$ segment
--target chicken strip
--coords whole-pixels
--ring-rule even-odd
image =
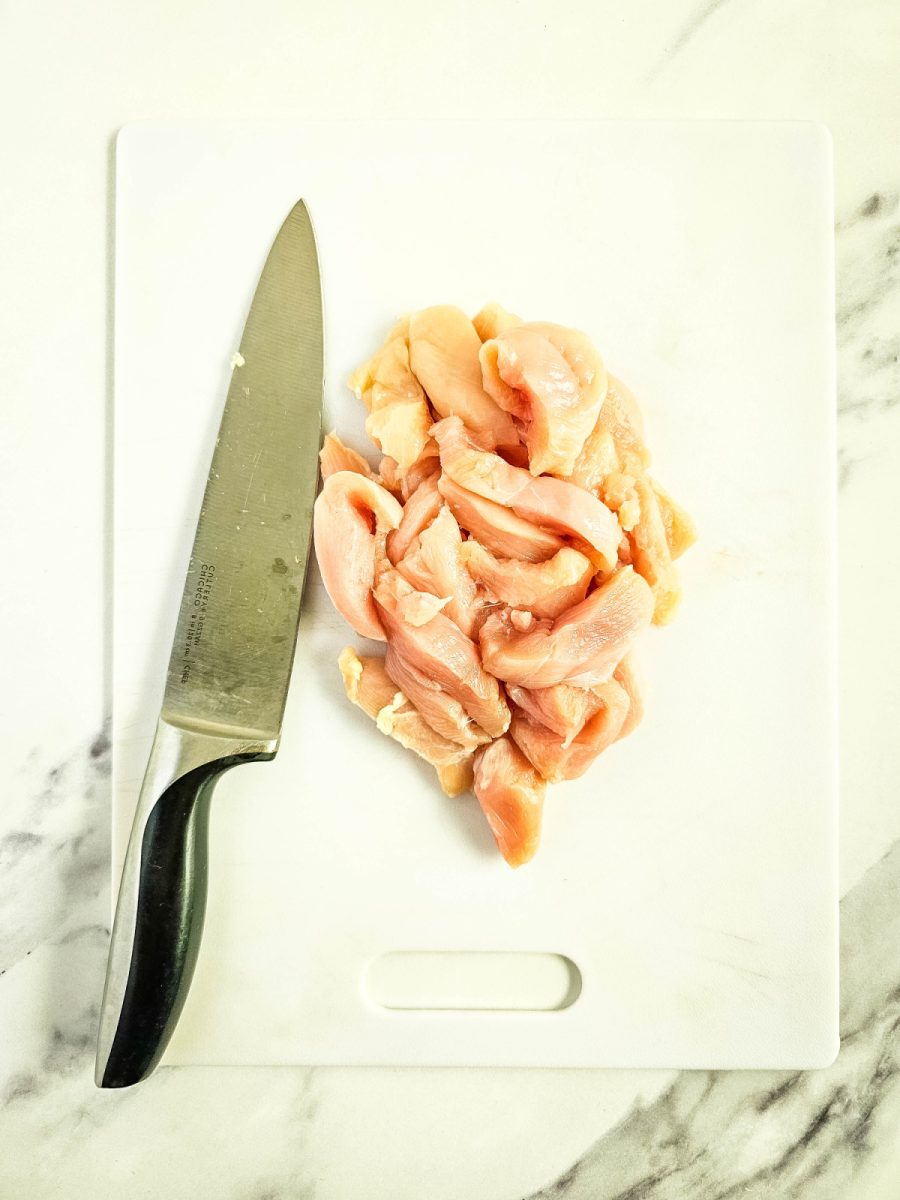
[[[501,737],[479,750],[475,755],[474,770],[474,790],[502,855],[511,868],[521,866],[534,856],[540,839],[545,783],[518,747],[507,737]]]
[[[439,736],[426,722],[388,676],[381,658],[359,657],[353,649],[348,647],[339,656],[339,667],[348,699],[372,717],[381,732],[391,737],[435,767],[443,791],[449,796],[455,796],[471,788],[473,781],[473,753]]]
[[[406,503],[423,482],[433,475],[438,475],[440,471],[437,444],[429,437],[421,454],[409,468],[401,468],[394,459],[386,455],[382,457],[379,467],[379,479],[402,503]]]
[[[444,504],[431,523],[419,533],[413,544],[396,564],[398,570],[415,588],[448,599],[444,610],[467,636],[472,637],[476,614],[476,584],[466,567],[463,554],[468,544],[463,542],[459,526],[450,509]]]
[[[524,633],[517,632],[506,614],[491,614],[480,629],[479,639],[484,667],[494,676],[508,683],[536,689],[565,682],[588,686],[606,681],[630,647],[636,635],[650,623],[654,607],[653,593],[643,579],[629,566],[618,571],[584,600],[553,621],[537,621]]]
[[[427,442],[432,416],[423,390],[411,370],[406,324],[402,321],[389,335],[387,342],[373,357],[350,376],[349,386],[369,410],[366,430],[386,456],[393,458],[401,469],[409,468],[422,454]]]
[[[616,667],[613,677],[627,693],[630,701],[627,717],[618,735],[620,739],[629,735],[639,724],[643,717],[644,707],[639,673],[636,667],[633,654],[627,654]]]
[[[600,355],[585,334],[553,324],[536,322],[514,325],[482,345],[480,356],[484,388],[500,406],[517,418],[523,427],[523,440],[528,448],[531,474],[538,475],[546,472],[562,476],[570,475],[587,438],[596,424],[607,388],[606,372]]]
[[[598,492],[603,481],[608,475],[619,471],[619,459],[612,434],[598,420],[576,460],[569,481],[589,491]]]
[[[563,480],[545,476],[535,478],[526,470],[512,466],[497,455],[480,449],[469,435],[459,417],[451,417],[438,422],[431,431],[438,443],[442,470],[461,487],[511,509],[520,517],[553,532],[570,535],[596,550],[603,568],[611,569],[615,566],[621,532],[615,515],[595,496]]]
[[[562,548],[551,558],[537,564],[514,558],[498,559],[475,540],[470,538],[462,547],[462,558],[472,579],[483,587],[488,595],[515,608],[529,611],[537,618],[554,618],[584,599],[594,574],[593,564],[586,556],[570,547]]]
[[[688,513],[675,501],[654,478],[650,482],[656,497],[664,527],[666,539],[670,554],[673,560],[677,559],[697,541],[697,533],[695,523]]]
[[[598,418],[600,428],[607,431],[613,439],[620,470],[634,477],[644,472],[650,465],[650,456],[644,441],[644,427],[640,409],[634,396],[622,381],[610,374],[606,397]]]
[[[325,436],[319,456],[321,473],[323,480],[339,471],[352,471],[360,474],[368,478],[374,478],[374,472],[364,457],[356,451],[344,444],[334,431]]]
[[[441,611],[421,627],[410,624],[405,615],[410,605],[415,603],[416,592],[395,569],[384,572],[374,593],[377,612],[392,645],[403,660],[434,681],[452,698],[458,701],[469,716],[492,737],[500,736],[508,727],[510,714],[496,678],[488,674],[482,666],[476,645]]]
[[[392,644],[388,643],[384,662],[385,670],[398,689],[407,697],[427,724],[442,737],[471,751],[490,740],[490,736],[468,715],[459,702],[447,694],[436,681],[405,661]]]
[[[619,737],[628,714],[629,700],[627,692],[614,679],[593,689],[598,702],[596,710],[586,721],[581,730],[570,739],[564,739],[519,710],[513,712],[509,734],[542,777],[550,783],[579,778],[597,757]]]
[[[496,337],[514,327],[522,324],[521,318],[509,312],[496,302],[489,302],[472,319],[473,325],[482,343]]]
[[[633,477],[619,472],[614,472],[607,475],[598,486],[597,493],[610,510],[616,513],[621,529],[626,532],[632,531],[640,518],[640,501]]]
[[[599,701],[593,689],[561,683],[541,688],[531,689],[509,684],[506,689],[509,701],[534,722],[541,725],[561,738],[566,747],[579,732],[599,706]]]
[[[460,309],[445,305],[425,309],[412,315],[409,327],[409,364],[436,412],[443,417],[458,415],[484,447],[515,446],[519,441],[518,432],[510,416],[499,407],[483,388],[479,354],[481,342],[471,321]]]
[[[377,640],[384,640],[385,634],[373,601],[372,592],[376,577],[376,564],[383,556],[387,533],[400,524],[402,507],[389,492],[374,481],[354,471],[337,471],[327,478],[314,507],[314,535],[315,551],[324,585],[335,607],[359,635]]]
[[[634,486],[640,505],[640,518],[629,535],[632,549],[632,560],[635,570],[648,581],[655,597],[654,624],[661,625],[668,623],[673,617],[680,599],[681,592],[677,569],[672,560],[664,523],[656,493],[646,476],[635,480]]]
[[[421,483],[404,505],[400,525],[387,535],[386,548],[388,557],[393,565],[397,564],[417,542],[420,534],[434,520],[444,503],[438,488],[438,477],[435,473]]]
[[[567,544],[560,536],[543,529],[520,517],[500,504],[469,491],[444,474],[438,481],[438,488],[460,525],[484,547],[499,556],[537,562],[550,558]]]

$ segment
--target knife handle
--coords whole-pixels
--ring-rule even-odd
[[[194,733],[161,721],[141,793],[122,874],[101,1015],[95,1082],[102,1088],[123,1088],[138,1082],[154,1071],[172,1034],[189,991],[198,955],[206,908],[209,805],[217,778],[234,765],[274,758],[275,745]]]

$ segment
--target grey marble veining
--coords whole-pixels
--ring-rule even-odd
[[[700,31],[718,11],[728,4],[731,0],[703,0],[688,16],[667,46],[665,54],[651,73],[650,78],[660,73],[671,61],[674,56],[692,41]]]
[[[0,1103],[9,1104],[42,1097],[58,1078],[79,1070],[93,1053],[99,1007],[96,972],[105,958],[108,944],[109,808],[110,745],[105,732],[93,739],[84,755],[52,767],[33,780],[21,827],[9,830],[0,841],[3,869],[0,878],[0,926],[4,934],[0,949],[0,976],[13,978],[32,955],[41,955],[47,963],[45,1006],[41,1022],[42,1043],[25,1069],[14,1070],[0,1081]]]
[[[847,217],[839,220],[836,227],[838,380],[840,486],[847,486],[856,468],[872,454],[883,454],[900,433],[897,411],[900,400],[900,326],[897,319],[897,297],[900,284],[900,198],[896,192],[873,192]]]
[[[889,1132],[900,1126],[900,843],[845,897],[842,906],[842,1048],[834,1066],[818,1072],[682,1072],[656,1102],[636,1109],[623,1123],[603,1137],[558,1180],[535,1194],[533,1200],[724,1200],[730,1196],[758,1200],[786,1197],[798,1200],[840,1200],[848,1196],[891,1195],[889,1166],[899,1160]],[[862,1190],[862,1178],[871,1175],[873,1191]],[[892,1180],[900,1188],[900,1172]]]

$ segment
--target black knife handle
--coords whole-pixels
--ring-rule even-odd
[[[225,757],[203,764],[174,781],[161,795],[145,820],[140,846],[137,901],[128,974],[112,1044],[98,1084],[104,1088],[125,1088],[145,1078],[156,1066],[171,1037],[188,994],[199,951],[206,907],[207,885],[209,807],[215,783],[223,772],[241,763],[271,759],[273,754],[251,753]]]

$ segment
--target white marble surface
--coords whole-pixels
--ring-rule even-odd
[[[889,1200],[900,1181],[898,1047],[900,836],[896,597],[900,576],[889,540],[900,462],[900,160],[900,9],[890,0],[847,5],[739,0],[565,6],[563,15],[538,3],[456,4],[425,20],[421,5],[285,4],[115,5],[56,2],[5,9],[0,101],[6,119],[2,178],[4,431],[0,452],[7,582],[0,600],[6,644],[2,718],[4,793],[0,829],[0,1196],[220,1197],[224,1200],[392,1198],[511,1200],[535,1194],[597,1198],[762,1196]],[[90,1069],[107,930],[108,797],[103,729],[108,675],[104,647],[106,446],[109,397],[110,138],[125,120],[159,115],[468,116],[486,111],[501,115],[810,117],[827,122],[835,138],[841,429],[842,825],[844,1047],[834,1067],[806,1075],[426,1070],[169,1070],[124,1096],[94,1092]]]

